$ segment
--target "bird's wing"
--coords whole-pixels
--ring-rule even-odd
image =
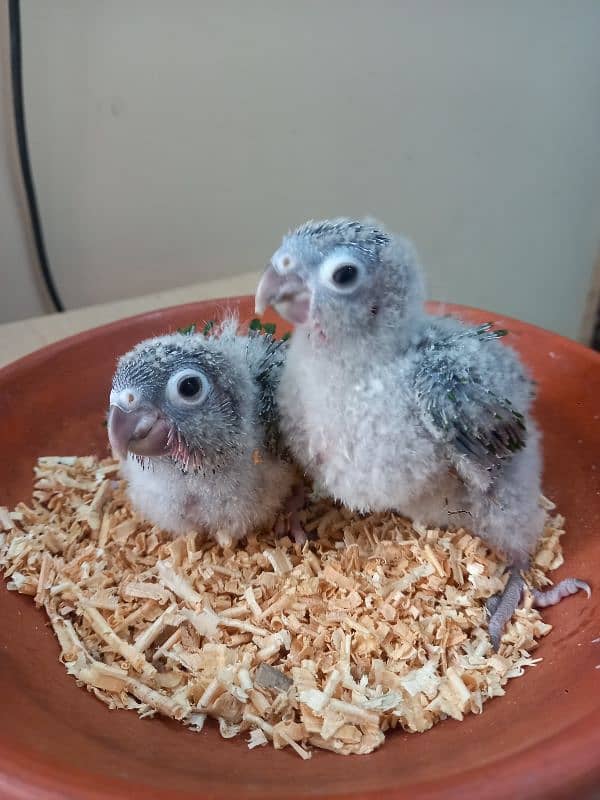
[[[446,341],[431,341],[425,344],[415,375],[415,385],[423,422],[436,439],[444,441],[453,447],[459,456],[466,456],[475,465],[489,469],[510,457],[525,446],[527,434],[524,417],[507,399],[491,389],[478,371],[475,358],[465,358],[455,340],[463,336],[477,336],[482,342],[504,335],[505,331],[494,331],[489,324],[478,328],[466,329]]]

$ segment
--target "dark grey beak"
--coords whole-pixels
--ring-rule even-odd
[[[168,440],[170,427],[167,421],[161,417],[155,408],[139,402],[135,392],[128,390],[118,393],[111,393],[111,403],[108,421],[108,432],[110,444],[115,456],[121,459],[126,457],[128,452],[143,456],[157,456],[166,454],[168,447]]]

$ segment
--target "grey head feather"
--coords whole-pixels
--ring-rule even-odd
[[[324,253],[330,246],[347,246],[355,249],[371,260],[378,260],[383,248],[390,244],[390,236],[373,220],[358,220],[341,217],[335,219],[315,221],[310,219],[288,234],[284,241],[293,237],[309,239]]]
[[[244,409],[248,403],[244,393],[248,379],[221,347],[217,338],[208,338],[200,334],[186,334],[176,333],[143,341],[120,359],[113,380],[113,389],[135,388],[140,391],[142,398],[160,411],[172,425],[173,452],[189,454],[189,458],[172,455],[173,459],[187,470],[187,464],[201,463],[200,471],[207,469],[215,470],[236,456],[242,445],[244,434]],[[168,380],[180,370],[189,368],[198,370],[206,376],[211,388],[205,402],[198,408],[175,407],[165,395]]]

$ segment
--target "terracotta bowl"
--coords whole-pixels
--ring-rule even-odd
[[[565,540],[566,565],[557,576],[570,573],[590,581],[595,591],[590,601],[580,594],[543,613],[555,628],[536,651],[544,661],[507,686],[507,695],[487,703],[482,716],[469,716],[461,723],[449,720],[421,735],[393,733],[380,750],[368,756],[342,757],[317,751],[307,763],[288,751],[248,750],[244,740],[222,740],[212,724],[199,735],[163,719],[141,721],[134,713],[109,710],[75,683],[58,661],[58,647],[41,611],[35,609],[31,600],[0,588],[0,797],[23,800],[78,798],[208,799],[273,798],[510,798],[589,797],[600,785],[600,642],[600,587],[594,576],[600,561],[600,357],[576,343],[523,323],[464,308],[447,309],[471,321],[499,320],[511,330],[510,342],[522,353],[539,383],[540,394],[537,412],[545,438],[545,490],[567,517],[569,533]],[[198,320],[218,318],[226,307],[240,307],[242,319],[253,316],[249,297],[172,308],[124,320],[72,337],[33,354],[0,371],[0,504],[11,504],[31,498],[33,464],[39,455],[107,454],[102,422],[115,358],[139,340]]]

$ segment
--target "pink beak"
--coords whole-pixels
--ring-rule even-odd
[[[108,434],[113,454],[123,460],[129,452],[143,456],[158,456],[167,454],[170,425],[164,418],[160,417],[158,411],[153,407],[139,403],[132,392],[126,390],[116,397],[111,396],[111,405],[108,420]]]
[[[294,272],[280,274],[271,263],[264,273],[259,283],[255,298],[255,310],[258,315],[263,314],[267,307],[271,306],[285,319],[294,324],[301,325],[307,322],[309,316],[311,300],[311,291],[304,281]]]

